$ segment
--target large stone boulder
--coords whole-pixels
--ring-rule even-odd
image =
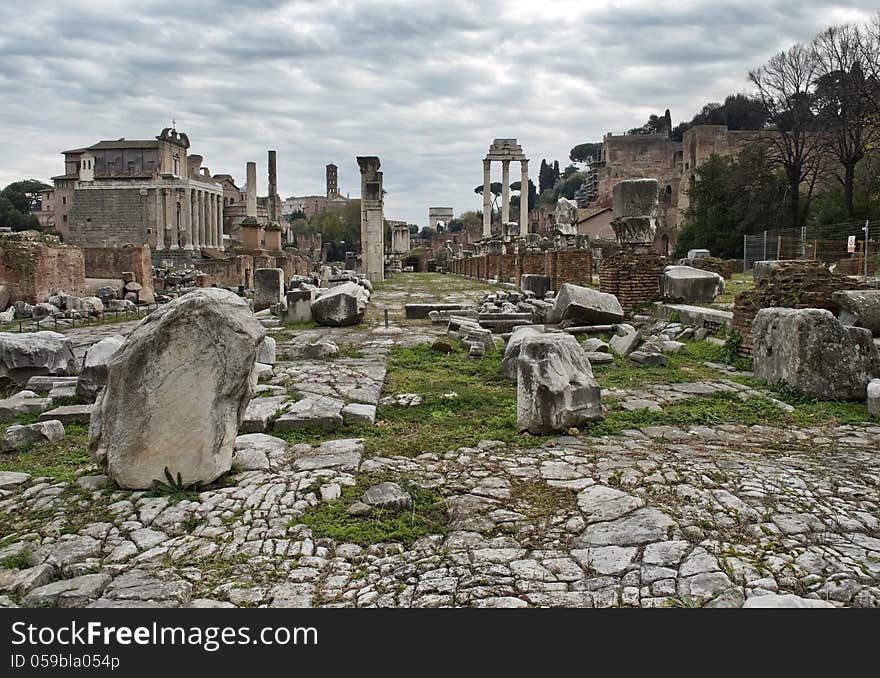
[[[839,320],[845,325],[852,325],[869,329],[875,337],[880,336],[880,290],[843,290],[832,293],[832,299],[840,308]]]
[[[88,349],[83,360],[83,367],[76,383],[76,395],[87,400],[94,400],[100,390],[106,384],[107,370],[111,357],[125,344],[125,337],[118,335],[113,335],[97,342]]]
[[[159,308],[137,326],[121,349],[114,354],[109,363],[106,386],[100,394],[91,415],[89,447],[96,460],[122,488],[145,489],[165,477],[165,468],[175,477],[179,472],[184,483],[209,483],[230,469],[236,435],[255,386],[251,379],[258,346],[266,333],[243,299],[233,293],[216,287],[192,291]]]
[[[329,289],[311,303],[311,311],[314,321],[321,325],[338,327],[359,324],[363,319],[369,295],[363,287],[354,282],[346,282]]]
[[[535,434],[548,434],[603,418],[599,386],[593,377],[589,361],[574,336],[561,333],[528,336],[521,344],[518,362],[517,409],[517,422],[519,430]]]
[[[73,374],[76,368],[76,361],[72,349],[71,341],[62,334],[50,331],[43,331],[34,333],[0,333],[0,382],[11,381],[23,386],[34,375],[48,375],[57,376]]]
[[[771,383],[784,383],[814,398],[825,400],[866,400],[867,386],[871,379],[880,375],[880,355],[868,329],[843,326],[830,311],[822,309],[765,308],[758,312],[752,325],[754,372],[756,377]]]
[[[622,321],[624,317],[624,312],[618,300],[614,295],[600,292],[594,289],[567,283],[563,283],[560,288],[555,298],[553,308],[547,313],[547,322],[560,322],[566,320],[571,320],[584,325],[612,324]]]
[[[542,335],[542,331],[530,326],[522,326],[515,328],[507,343],[502,361],[502,371],[507,378],[515,382],[518,377],[518,363],[521,347],[524,340],[530,337]]]
[[[660,282],[660,288],[661,296],[667,301],[673,302],[696,303],[710,302],[724,291],[724,282],[723,277],[714,272],[695,268],[688,266],[668,266],[664,269]]]
[[[57,420],[49,420],[27,425],[11,425],[5,431],[0,446],[0,450],[7,452],[23,449],[35,445],[55,442],[66,436],[63,424]]]

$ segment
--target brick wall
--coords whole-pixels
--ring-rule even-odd
[[[583,286],[591,284],[593,272],[592,253],[588,250],[563,250],[555,252],[548,253],[551,265],[549,272],[543,273],[551,278],[551,288],[557,291],[564,282]]]
[[[11,301],[21,300],[33,304],[46,301],[49,296],[60,291],[76,296],[84,296],[86,292],[84,259],[80,248],[50,241],[24,239],[13,236],[6,238],[0,238],[0,281],[8,286]]]
[[[731,279],[734,273],[742,272],[743,268],[743,260],[728,260],[712,257],[705,257],[691,260],[683,259],[679,261],[680,264],[716,273],[726,279]]]
[[[624,309],[631,309],[637,305],[643,305],[659,298],[659,283],[662,272],[668,261],[665,257],[652,253],[637,254],[630,250],[626,250],[615,256],[604,259],[600,276],[600,291],[616,295]]]
[[[254,264],[253,257],[249,255],[238,255],[223,259],[212,259],[199,262],[198,269],[209,276],[214,284],[222,287],[235,288],[241,286],[252,287]]]
[[[864,284],[845,276],[830,272],[821,262],[811,261],[790,261],[781,263],[778,268],[772,269],[769,276],[754,287],[736,295],[732,323],[733,331],[741,337],[739,352],[741,356],[750,356],[752,347],[751,328],[754,317],[760,309],[772,307],[797,308],[816,308],[827,309],[836,315],[840,309],[832,300],[832,294],[838,290],[863,288]]]
[[[140,189],[121,189],[77,189],[74,193],[73,203],[69,215],[67,241],[73,244],[95,246],[135,244],[139,245],[148,244],[148,225],[155,222],[155,207],[149,199],[146,190],[142,196]]]

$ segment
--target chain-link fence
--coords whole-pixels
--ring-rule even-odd
[[[837,224],[776,231],[765,231],[761,234],[744,236],[743,247],[743,272],[750,270],[756,261],[766,261],[794,259],[819,261],[834,266],[837,271],[848,275],[875,276],[880,268],[880,220],[861,222],[848,222]]]

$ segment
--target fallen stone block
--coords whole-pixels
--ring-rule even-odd
[[[73,375],[77,366],[70,339],[60,333],[48,331],[41,331],[33,333],[12,333],[0,332],[0,382],[9,381],[19,385],[25,385],[30,378],[36,375],[49,375],[56,376]]]
[[[867,388],[867,406],[869,415],[880,418],[880,379],[872,379]]]
[[[554,301],[554,306],[546,315],[547,322],[556,323],[569,320],[585,324],[595,324],[616,323],[622,321],[624,317],[624,312],[617,298],[613,295],[600,292],[594,289],[571,284],[565,283],[560,286]]]
[[[522,274],[520,277],[520,287],[523,292],[531,292],[539,299],[543,298],[547,292],[551,290],[551,280],[549,276],[534,274]]]
[[[672,302],[697,303],[710,302],[724,291],[724,281],[723,277],[714,272],[686,266],[667,266],[664,270],[660,280],[660,289],[661,297]]]
[[[411,303],[404,305],[405,313],[407,319],[428,319],[431,311],[458,311],[467,308],[467,304],[457,303]]]
[[[57,420],[49,420],[27,425],[13,425],[8,427],[4,433],[0,449],[4,452],[11,452],[35,445],[56,442],[64,437],[65,433],[63,424]]]
[[[73,376],[52,376],[38,375],[30,378],[25,387],[26,389],[40,393],[48,393],[54,388],[59,385],[76,385],[79,377]]]
[[[39,398],[35,392],[24,391],[6,399],[0,400],[0,422],[9,420],[19,416],[39,413],[52,406],[52,402],[51,398]]]
[[[516,381],[518,374],[518,362],[522,343],[529,337],[538,336],[544,332],[533,327],[526,326],[515,329],[507,343],[502,361],[502,371],[506,377],[512,381]]]
[[[772,383],[783,383],[811,397],[823,400],[866,400],[868,382],[880,375],[880,355],[868,329],[843,326],[831,312],[821,309],[764,308],[758,312],[752,324],[754,372],[756,378]]]
[[[261,433],[251,433],[236,437],[232,464],[234,468],[240,471],[257,470],[268,470],[276,463],[280,463],[287,454],[289,447],[288,443],[282,439]]]
[[[627,356],[630,360],[640,365],[647,367],[654,367],[666,365],[668,361],[667,356],[657,352],[633,351]]]
[[[257,348],[257,355],[256,362],[270,365],[274,365],[276,361],[276,341],[273,337],[266,335]]]
[[[354,424],[365,424],[372,425],[375,423],[376,411],[376,406],[362,403],[351,403],[342,408],[342,414],[344,422]]]
[[[640,336],[636,329],[630,324],[622,323],[617,326],[617,333],[610,338],[609,345],[610,351],[618,356],[625,357],[631,353],[640,342]]]
[[[75,384],[75,395],[88,400],[94,400],[99,392],[106,382],[108,365],[112,357],[125,344],[125,338],[119,334],[100,340],[89,348],[84,358],[82,370]]]
[[[521,346],[518,362],[517,399],[517,422],[519,430],[541,435],[555,432],[604,418],[601,404],[600,389],[593,376],[591,366],[584,352],[572,335],[560,333],[526,337]]]
[[[615,360],[612,354],[605,352],[586,352],[586,355],[591,365],[602,365],[613,364]]]
[[[329,289],[313,301],[311,308],[312,318],[320,325],[337,327],[359,324],[363,319],[368,299],[368,292],[361,286],[353,282],[347,282]]]
[[[843,325],[851,325],[868,329],[876,337],[880,337],[880,290],[843,290],[832,293],[832,299],[840,308],[839,319]]]
[[[296,471],[302,471],[318,469],[334,469],[345,472],[357,472],[361,462],[364,447],[362,439],[342,439],[326,442],[315,448],[306,444],[293,447],[296,457],[291,464]]]
[[[88,424],[93,410],[93,405],[89,404],[77,404],[61,406],[39,414],[38,421],[58,420],[64,424]]]
[[[269,309],[274,305],[280,303],[284,297],[284,273],[282,269],[278,268],[257,268],[254,272],[254,286],[253,309],[256,312],[265,309]]]

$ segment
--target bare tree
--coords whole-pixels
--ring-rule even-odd
[[[868,95],[871,89],[866,78],[864,38],[859,28],[849,25],[828,28],[817,36],[812,45],[817,64],[815,92],[819,123],[827,141],[830,156],[840,164],[831,171],[841,184],[844,192],[844,205],[849,218],[853,218],[853,193],[856,167],[870,149],[880,142],[880,126],[871,123],[876,114]]]
[[[788,183],[788,200],[790,227],[800,227],[810,201],[815,180],[825,153],[825,139],[820,132],[815,103],[814,82],[817,70],[816,52],[799,43],[786,50],[771,57],[765,65],[749,73],[749,78],[756,88],[756,94],[768,111],[769,131],[765,138],[772,158],[785,173]],[[802,184],[806,184],[807,190],[803,200],[800,192]]]
[[[860,59],[865,75],[862,92],[868,105],[871,109],[875,126],[880,118],[880,12],[877,12],[863,29],[858,31]]]

